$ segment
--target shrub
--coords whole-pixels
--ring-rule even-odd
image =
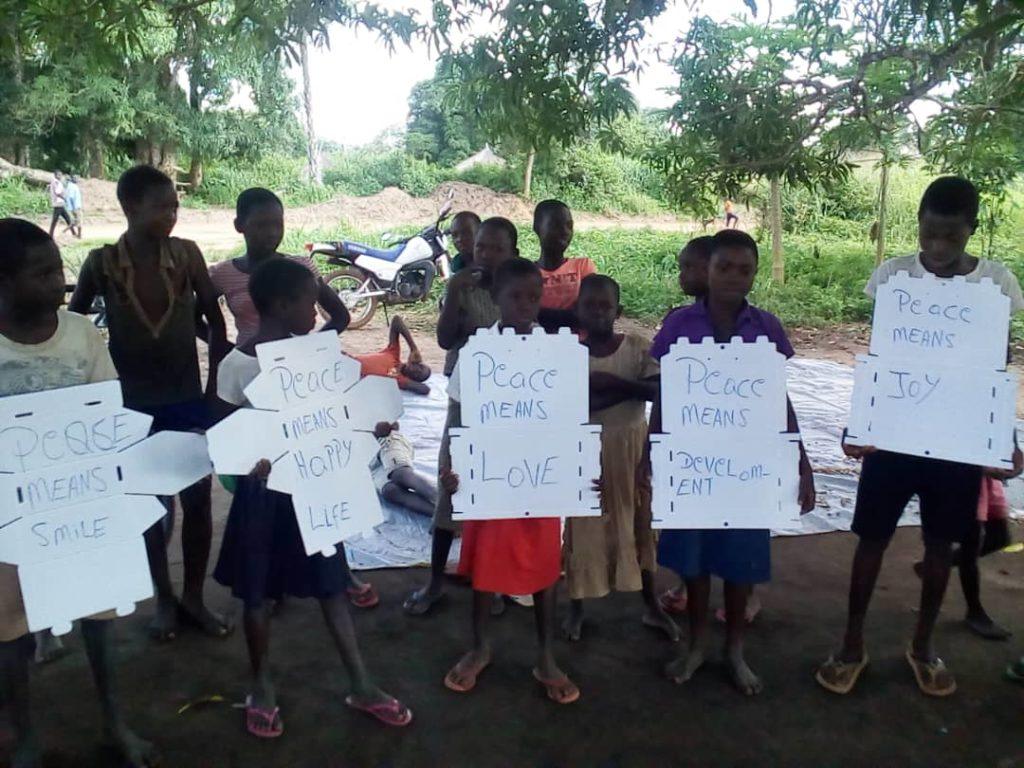
[[[26,184],[23,179],[16,177],[0,179],[0,217],[21,216],[27,216],[32,217],[50,212],[49,200],[45,189],[33,187]]]

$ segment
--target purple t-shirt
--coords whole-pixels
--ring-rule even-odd
[[[677,309],[668,315],[652,343],[650,355],[659,361],[668,351],[673,342],[684,337],[693,343],[699,343],[704,338],[714,336],[714,328],[704,300],[698,300],[694,304]],[[734,335],[741,337],[744,342],[753,343],[760,336],[766,336],[787,359],[793,357],[795,353],[780,321],[773,314],[757,308],[745,302],[738,317]]]

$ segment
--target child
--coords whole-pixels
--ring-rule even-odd
[[[82,239],[82,231],[83,207],[81,190],[78,184],[78,177],[72,174],[67,179],[65,185],[65,206],[71,220],[71,224],[64,231],[70,231],[77,239]]]
[[[725,228],[737,228],[739,223],[739,218],[735,211],[734,204],[731,199],[726,199],[724,203],[725,223]]]
[[[68,228],[72,226],[72,221],[66,208],[65,190],[62,171],[55,170],[52,178],[48,185],[48,190],[52,212],[49,234],[52,239],[56,226],[59,219],[63,219]]]
[[[195,242],[169,237],[177,219],[178,201],[172,180],[154,167],[139,165],[123,173],[117,184],[117,195],[129,225],[116,244],[91,251],[80,270],[79,281],[69,305],[72,311],[88,314],[97,295],[104,297],[111,353],[120,378],[126,407],[150,414],[154,418],[152,430],[203,431],[212,423],[208,405],[216,393],[216,369],[227,348],[223,316],[202,255]],[[183,510],[182,545],[184,564],[184,586],[180,603],[175,597],[168,566],[167,543],[173,527],[173,504],[166,531],[163,521],[146,531],[147,551],[157,596],[157,613],[149,631],[158,640],[174,640],[180,621],[196,626],[211,637],[226,637],[234,627],[204,605],[203,590],[212,538],[211,481],[207,478],[179,493]],[[197,309],[209,326],[209,378],[204,399],[195,337]]]
[[[396,315],[391,322],[389,330],[389,343],[381,352],[351,356],[361,363],[361,376],[374,375],[395,378],[400,389],[423,395],[429,394],[430,388],[425,383],[431,375],[431,369],[423,363],[421,354],[411,333],[401,317]],[[401,362],[400,338],[404,338],[409,348],[408,360],[405,364]]]
[[[370,467],[377,490],[385,500],[421,515],[432,516],[437,502],[437,490],[433,483],[414,469],[414,451],[411,442],[399,432],[399,423],[380,422],[375,427],[374,434],[380,445],[380,450]]]
[[[474,264],[463,270],[448,283],[447,299],[439,316],[437,327],[437,339],[440,347],[449,351],[445,366],[445,375],[451,376],[458,359],[458,352],[477,329],[493,325],[501,317],[490,293],[492,273],[500,264],[518,255],[516,227],[508,219],[496,217],[484,221],[479,228],[474,248]],[[451,496],[442,485],[439,491],[433,522],[430,580],[427,585],[413,592],[405,601],[404,608],[410,615],[425,615],[443,596],[443,577],[453,539],[459,529],[459,524],[452,520]],[[449,448],[449,427],[462,423],[459,403],[449,397],[448,412],[439,452],[439,477],[452,466]],[[495,600],[495,611],[505,605]]]
[[[290,495],[270,491],[265,485],[271,463],[262,459],[249,476],[238,479],[214,576],[244,603],[244,628],[252,671],[252,690],[246,700],[246,729],[260,739],[281,736],[284,727],[269,667],[269,601],[288,595],[301,598],[310,597],[319,600],[326,625],[352,681],[354,693],[345,699],[348,706],[367,712],[390,726],[405,726],[413,719],[409,709],[374,685],[362,661],[345,595],[348,582],[340,546],[334,556],[306,555]],[[255,269],[248,288],[260,319],[256,334],[226,357],[218,374],[220,398],[230,406],[241,407],[248,405],[243,389],[260,373],[255,348],[258,344],[310,333],[316,322],[317,281],[304,265],[285,258],[271,258]]]
[[[116,379],[116,372],[101,335],[86,318],[61,310],[65,293],[63,266],[58,248],[45,231],[27,221],[9,218],[0,220],[0,372],[0,396],[9,396]],[[39,766],[41,757],[30,717],[28,660],[33,656],[33,641],[28,629],[16,566],[0,563],[0,692],[9,711],[15,739],[12,766]],[[123,721],[115,691],[113,648],[109,635],[111,613],[81,621],[81,631],[99,697],[103,719],[103,737],[117,749],[123,760],[133,765],[156,765],[156,749],[133,733]]]
[[[494,594],[532,594],[539,643],[538,662],[533,671],[534,678],[543,685],[550,700],[560,704],[569,704],[579,699],[580,691],[558,666],[553,656],[552,643],[556,585],[560,575],[560,521],[556,518],[527,518],[464,522],[459,573],[470,578],[473,586],[473,623],[474,645],[445,676],[444,683],[451,690],[464,693],[473,690],[480,674],[491,662],[491,644],[487,629]],[[535,264],[520,258],[511,258],[495,270],[491,293],[500,313],[498,328],[513,328],[517,334],[528,334],[535,325],[543,289],[540,271]],[[458,476],[446,466],[441,473],[441,484],[451,495],[458,491]],[[457,371],[449,394],[458,402]]]
[[[646,609],[642,619],[646,625],[664,630],[674,642],[679,638],[678,628],[662,609],[654,595],[655,542],[651,524],[649,498],[641,500],[635,481],[647,437],[645,403],[657,398],[659,364],[649,355],[650,343],[637,333],[615,333],[614,322],[621,314],[618,284],[608,276],[590,275],[581,281],[578,308],[580,329],[586,334],[583,343],[589,348],[591,421],[602,425],[602,517],[593,518],[569,518],[566,523],[564,562],[572,608],[562,628],[569,640],[580,640],[584,598],[602,598],[611,591],[642,591]]]
[[[255,268],[270,258],[284,255],[276,252],[284,237],[284,207],[280,199],[271,191],[263,188],[249,188],[240,194],[236,203],[235,229],[245,237],[246,251],[242,256],[217,263],[210,268],[210,278],[218,296],[224,296],[228,307],[234,317],[237,332],[236,344],[243,345],[255,334],[258,326],[258,316],[248,292],[248,281]],[[338,295],[323,283],[315,263],[311,257],[286,256],[307,267],[318,280],[317,302],[331,318],[325,328],[341,333],[348,325],[349,313]]]
[[[665,667],[667,676],[678,684],[688,681],[704,663],[708,619],[710,576],[719,576],[724,582],[727,636],[726,655],[733,682],[742,693],[753,696],[762,690],[762,682],[746,663],[743,651],[745,612],[751,584],[766,582],[770,576],[770,532],[766,530],[663,530],[658,547],[658,563],[677,572],[686,581],[690,630],[689,649]],[[652,345],[651,355],[660,361],[675,340],[685,338],[694,344],[709,336],[725,344],[738,335],[745,342],[753,342],[760,336],[766,336],[786,358],[795,354],[778,318],[748,304],[746,298],[752,287],[757,270],[758,250],[754,239],[737,230],[725,230],[714,236],[706,297],[669,315]],[[801,443],[799,500],[803,513],[814,507],[815,491],[810,465]],[[656,401],[651,420],[651,432],[661,432],[660,402]],[[788,405],[788,431],[798,432],[796,415]]]
[[[956,691],[956,680],[933,649],[932,636],[949,577],[953,543],[967,541],[977,524],[976,513],[983,472],[981,467],[848,445],[843,446],[848,457],[863,458],[852,530],[860,537],[852,565],[846,632],[841,650],[819,667],[815,678],[825,689],[840,694],[850,693],[868,662],[863,639],[863,624],[885,552],[907,503],[914,494],[919,496],[925,553],[921,571],[922,591],[915,635],[905,655],[921,691],[929,696],[948,696]],[[1010,299],[1012,312],[1024,310],[1024,301],[1016,278],[1004,265],[970,256],[965,249],[978,224],[979,196],[974,186],[963,178],[943,177],[933,182],[924,193],[918,211],[920,253],[886,261],[875,270],[864,291],[873,298],[879,285],[901,270],[918,277],[930,273],[944,279],[960,275],[973,282],[989,277]],[[1019,449],[1014,451],[1014,470],[987,470],[997,480],[1021,474],[1022,459]]]
[[[576,319],[574,313],[582,279],[587,275],[596,273],[596,267],[589,258],[566,258],[565,253],[573,240],[573,219],[569,207],[563,202],[551,199],[540,202],[535,208],[533,227],[540,243],[541,253],[537,263],[540,268],[544,284],[544,292],[542,300],[541,324],[549,331],[560,326],[573,326]]]
[[[473,264],[473,252],[476,235],[481,223],[481,219],[476,213],[469,211],[460,211],[452,220],[450,231],[452,242],[457,252],[451,263],[452,273],[456,274]]]

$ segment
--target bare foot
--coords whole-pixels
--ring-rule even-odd
[[[763,685],[759,677],[748,666],[740,650],[728,650],[725,655],[729,666],[733,682],[739,691],[747,696],[753,696],[759,694],[763,689]]]
[[[563,637],[572,642],[580,641],[584,617],[583,609],[575,607],[575,604],[571,604],[569,611],[562,624]]]
[[[167,642],[175,640],[179,631],[178,622],[178,602],[174,599],[163,600],[159,598],[157,600],[156,613],[148,627],[149,637],[162,642]]]
[[[645,626],[663,631],[672,642],[678,642],[680,638],[680,631],[677,625],[665,611],[659,606],[655,607],[647,606],[642,618],[642,622]]]
[[[470,692],[476,685],[477,678],[491,662],[491,651],[489,646],[475,648],[464,655],[447,674],[444,680],[445,685],[450,689],[462,693]]]
[[[160,756],[155,746],[138,736],[123,723],[107,728],[104,734],[104,741],[117,751],[126,763],[134,768],[152,767],[160,765]]]
[[[688,682],[705,662],[705,651],[703,647],[697,646],[691,646],[687,653],[680,656],[665,666],[664,673],[670,680],[678,685]]]
[[[180,623],[191,625],[210,637],[217,638],[224,638],[231,634],[234,629],[234,625],[224,617],[209,610],[201,600],[183,596],[178,607],[177,617]]]

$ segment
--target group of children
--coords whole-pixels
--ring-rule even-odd
[[[664,671],[677,684],[689,680],[705,662],[711,576],[725,583],[726,661],[736,688],[749,696],[763,685],[744,657],[743,637],[755,585],[770,580],[770,542],[767,530],[651,530],[649,433],[660,431],[659,360],[676,340],[768,338],[787,358],[795,353],[778,318],[747,303],[758,268],[758,247],[751,237],[735,229],[691,241],[680,254],[680,287],[695,301],[668,313],[654,341],[615,329],[621,308],[618,284],[586,259],[567,258],[573,231],[572,212],[560,201],[538,204],[533,225],[542,250],[537,263],[519,257],[517,228],[508,220],[461,213],[452,221],[457,257],[437,323],[437,342],[447,351],[448,409],[438,461],[438,487],[412,469],[412,446],[395,424],[379,423],[374,433],[382,445],[372,473],[382,496],[433,518],[430,579],[403,602],[409,615],[426,615],[445,596],[445,571],[454,537],[462,535],[458,572],[473,585],[472,646],[442,678],[450,690],[468,694],[492,660],[491,617],[505,608],[504,596],[531,596],[539,640],[533,676],[554,703],[570,704],[582,693],[554,659],[555,587],[564,572],[571,605],[561,628],[567,640],[581,639],[587,601],[621,590],[643,595],[642,621],[677,641],[681,633],[666,609],[689,615],[688,644]],[[349,322],[345,305],[324,284],[311,260],[280,255],[285,209],[267,189],[247,189],[238,199],[235,227],[245,238],[246,254],[209,269],[195,244],[172,236],[178,202],[172,180],[153,168],[140,165],[121,176],[117,192],[129,226],[118,242],[89,253],[67,311],[63,311],[64,280],[59,250],[47,233],[21,219],[0,220],[0,397],[119,378],[127,406],[153,416],[153,430],[202,430],[247,402],[244,390],[259,372],[255,346],[314,331],[319,310],[331,331],[343,331]],[[452,519],[452,498],[460,487],[449,449],[449,430],[461,424],[457,353],[473,333],[508,328],[524,334],[537,326],[574,328],[589,351],[591,420],[602,425],[601,517],[568,519],[527,519],[457,522]],[[989,470],[845,445],[848,455],[864,458],[853,529],[860,538],[851,578],[849,623],[842,649],[817,670],[818,683],[837,694],[851,691],[866,664],[862,624],[886,546],[911,495],[920,496],[925,555],[918,569],[923,588],[917,631],[905,655],[924,694],[952,694],[956,682],[932,648],[932,633],[957,545],[965,590],[977,587],[977,557],[1007,541],[977,519],[981,490],[986,507],[1002,481],[1022,470],[1019,450],[1013,471]],[[267,489],[268,460],[232,482],[233,498],[214,577],[240,599],[252,677],[245,705],[245,728],[256,737],[279,737],[285,728],[269,666],[270,607],[288,596],[319,600],[326,627],[352,682],[347,704],[395,727],[411,723],[412,710],[374,685],[360,652],[348,606],[370,607],[379,601],[372,587],[352,574],[341,546],[333,556],[305,555],[290,497]],[[232,624],[206,607],[203,590],[211,548],[210,478],[181,492],[184,583],[180,598],[172,590],[166,551],[174,511],[145,534],[157,599],[153,637],[170,641],[185,623],[218,638],[232,633]],[[883,264],[868,283],[868,294],[894,270],[995,279],[1019,311],[1024,305],[1016,279],[1003,266],[966,255],[966,244],[977,223],[978,194],[967,181],[945,177],[928,188],[920,207],[920,254]],[[0,564],[0,681],[17,739],[14,765],[37,765],[38,752],[28,711],[28,663],[32,645],[14,567]],[[128,728],[117,708],[108,634],[109,615],[82,620],[82,631],[103,708],[105,735],[131,764],[150,764],[155,751]],[[405,389],[425,393],[430,373],[404,323],[395,319],[386,348],[362,359],[363,373],[394,376]],[[812,468],[801,445],[799,503],[805,513],[816,504]],[[97,296],[106,303],[110,349],[85,317]],[[654,577],[658,564],[678,574],[680,585],[658,599]],[[203,389],[195,338],[208,344],[210,373]],[[222,296],[234,320],[238,338],[230,345],[219,303]],[[977,626],[993,624],[976,600],[969,616]],[[408,361],[401,362],[400,337],[410,346]],[[799,431],[791,405],[788,429]]]

